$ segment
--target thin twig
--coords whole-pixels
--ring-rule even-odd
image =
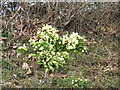
[[[6,26],[6,28],[9,24],[15,17],[18,13],[20,11],[21,7],[19,7],[16,12],[11,19],[7,22]]]

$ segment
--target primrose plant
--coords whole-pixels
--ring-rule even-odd
[[[45,25],[37,32],[36,36],[33,36],[33,38],[30,38],[29,43],[28,45],[23,44],[25,45],[19,47],[18,49],[18,53],[23,53],[27,52],[27,55],[29,51],[29,56],[36,57],[37,59],[37,63],[41,65],[45,70],[46,72],[51,71],[53,71],[62,67],[66,64],[66,62],[69,58],[70,51],[71,52],[82,52],[86,51],[85,41],[84,37],[79,36],[78,33],[74,33],[74,31],[72,34],[68,35],[68,34],[61,36],[57,33],[60,31],[56,29],[49,25]]]
[[[75,87],[85,88],[89,86],[90,86],[90,84],[89,80],[82,78],[76,78],[78,79],[73,79],[72,81],[72,85]]]

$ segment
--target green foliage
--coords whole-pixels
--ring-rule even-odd
[[[15,69],[15,66],[11,64],[11,63],[7,61],[2,59],[0,63],[1,66],[3,66],[1,67],[9,70],[13,70],[14,67]]]
[[[5,17],[5,21],[8,22],[9,20],[9,18],[7,17]]]
[[[68,78],[64,78],[58,79],[56,83],[57,83],[57,87],[66,88],[70,87],[73,88],[73,87],[76,88],[74,87],[79,88],[85,88],[90,87],[91,84],[89,80],[83,78],[69,77]]]
[[[84,88],[89,86],[90,84],[90,83],[87,79],[81,78],[76,78],[78,79],[74,79],[72,80],[72,84],[75,88],[76,87]]]
[[[53,71],[62,67],[66,64],[66,60],[70,59],[69,58],[69,53],[72,52],[82,52],[86,51],[85,41],[84,37],[79,36],[78,33],[74,33],[74,31],[72,34],[68,35],[68,34],[61,36],[57,33],[60,31],[56,29],[49,25],[45,25],[45,26],[41,28],[43,29],[38,31],[36,36],[35,36],[29,40],[30,45],[26,46],[24,43],[24,45],[19,47],[18,50],[19,53],[30,52],[29,55],[31,57],[37,57],[38,60],[37,63],[44,67],[46,72],[49,71]]]
[[[68,78],[61,78],[56,81],[57,85],[55,86],[62,88],[67,88],[70,87],[68,88],[72,87],[72,82],[71,84],[72,78],[70,77]]]
[[[107,88],[119,88],[120,87],[119,84],[120,80],[119,77],[115,78],[111,77],[109,77],[108,83],[105,84]]]
[[[27,51],[27,47],[25,45],[24,43],[24,45],[19,47],[19,49],[17,49],[18,54],[19,53],[23,53]]]

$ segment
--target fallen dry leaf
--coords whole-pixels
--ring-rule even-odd
[[[1,37],[2,42],[3,41],[7,41],[7,38],[5,37]]]
[[[22,68],[24,70],[25,70],[29,69],[29,65],[27,63],[23,63]]]
[[[19,47],[17,46],[13,46],[13,49],[17,49]]]
[[[31,72],[30,67],[26,74],[28,75],[32,74],[32,70]]]
[[[20,86],[16,85],[15,88],[22,88],[24,86]]]
[[[55,76],[53,75],[55,74],[50,74],[51,77]]]

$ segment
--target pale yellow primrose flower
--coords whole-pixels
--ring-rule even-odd
[[[45,30],[49,30],[49,28],[53,27],[51,26],[50,26],[46,24],[47,25],[43,25],[42,30],[44,31]]]
[[[67,46],[67,49],[74,49],[73,46]]]
[[[45,47],[40,47],[39,50],[43,50],[44,48]]]
[[[58,53],[56,54],[60,56],[60,52],[56,52]]]
[[[64,35],[63,34],[62,44],[66,44],[64,43],[69,40],[68,36]]]
[[[57,32],[57,30],[50,25],[43,25],[42,30],[44,31],[45,30],[50,33],[53,32]]]
[[[62,53],[65,55],[69,55],[69,53],[65,52]]]
[[[74,81],[77,82],[77,80]]]
[[[76,83],[75,86],[78,86]]]
[[[51,50],[53,49],[53,45],[50,44],[49,47],[50,51]]]
[[[24,43],[22,47],[21,45],[18,49],[22,49],[26,51],[27,51],[27,48]]]
[[[70,38],[74,38],[79,36],[78,33],[74,33],[74,31],[70,36]]]

